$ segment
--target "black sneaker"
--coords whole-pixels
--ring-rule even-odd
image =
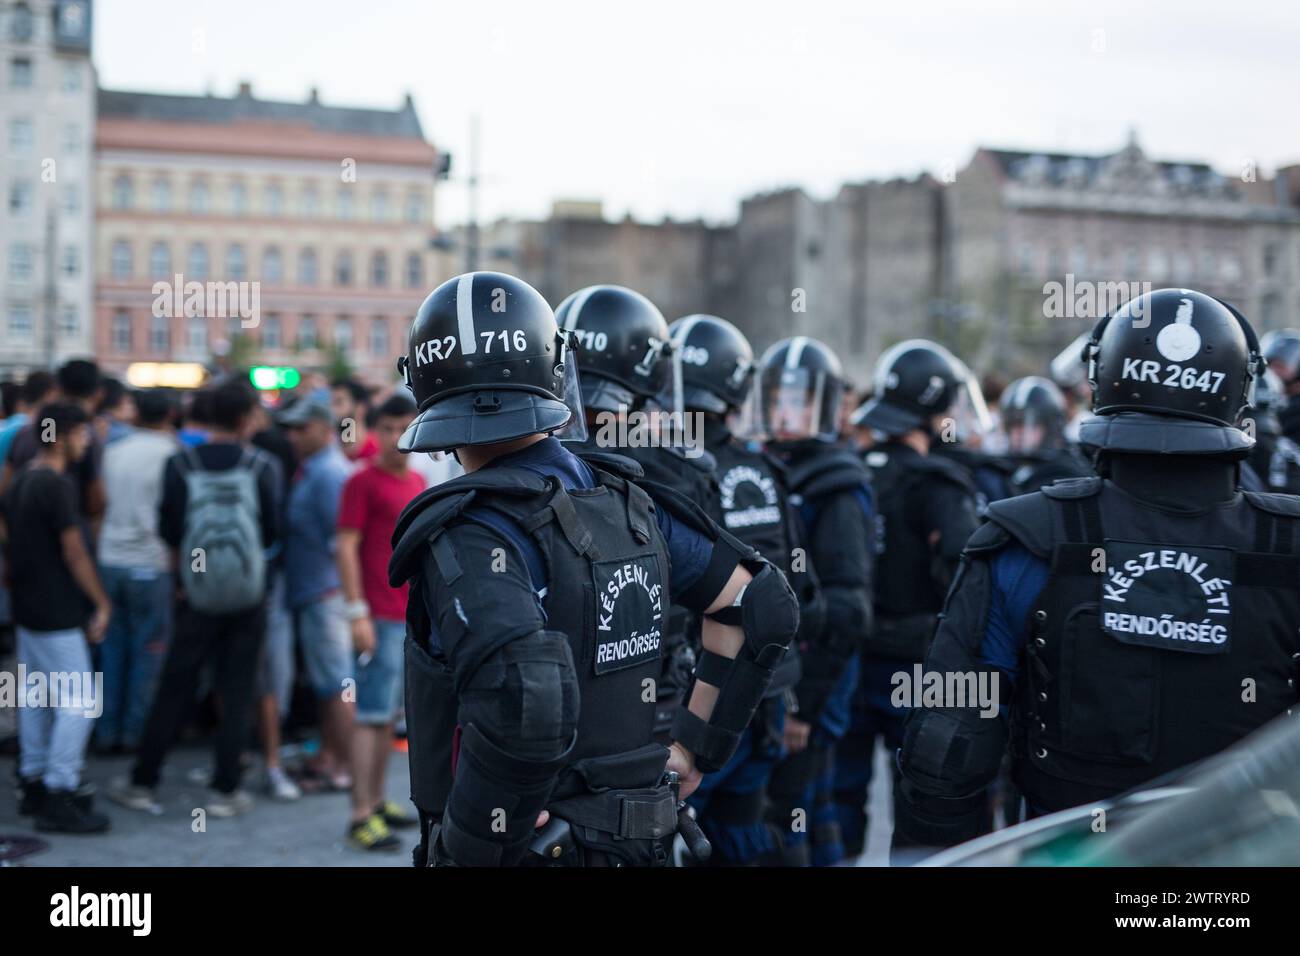
[[[87,795],[79,797],[76,792],[68,790],[48,790],[42,807],[36,818],[35,826],[38,831],[51,832],[78,833],[82,834],[103,832],[109,828],[111,822],[107,816],[94,810],[91,797]]]
[[[20,816],[33,816],[39,812],[47,794],[47,790],[43,782],[39,777],[32,779],[20,779],[19,783],[21,796],[19,810]]]

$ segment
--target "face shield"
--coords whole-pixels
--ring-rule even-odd
[[[959,359],[953,358],[960,379],[953,402],[940,421],[940,436],[946,438],[948,432],[954,442],[978,449],[993,430],[993,424],[978,381],[966,366]]]
[[[1034,456],[1047,449],[1053,442],[1053,434],[1060,426],[1059,415],[1046,415],[1037,408],[1002,410],[1002,424],[1006,437],[1007,451],[1013,455],[1024,456]]]
[[[588,436],[588,432],[578,373],[577,346],[577,339],[572,331],[560,329],[557,333],[557,340],[559,348],[559,361],[563,367],[561,399],[570,411],[570,419],[565,425],[553,433],[561,442],[584,442]]]
[[[682,350],[670,341],[662,341],[652,338],[645,358],[637,367],[638,372],[645,367],[648,375],[659,378],[659,388],[653,397],[646,400],[647,410],[653,410],[680,417],[684,411],[683,391]]]
[[[1091,332],[1083,332],[1052,359],[1049,368],[1051,380],[1063,391],[1067,392],[1078,389],[1087,382],[1087,365],[1082,358],[1084,348],[1090,339]]]
[[[825,371],[800,368],[766,368],[758,379],[759,399],[759,428],[762,435],[769,440],[787,442],[809,439],[832,441],[837,437],[840,408],[843,392],[843,384]]]

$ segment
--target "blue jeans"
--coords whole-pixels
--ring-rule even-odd
[[[126,568],[102,566],[101,576],[106,593],[112,603],[110,622],[100,650],[100,665],[104,675],[104,695],[103,714],[96,729],[96,740],[106,745],[124,744],[129,748],[138,744],[156,687],[157,678],[170,638],[173,597],[173,579],[171,573],[145,568]]]

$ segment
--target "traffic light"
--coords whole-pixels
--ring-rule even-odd
[[[250,381],[255,389],[262,390],[293,389],[300,383],[301,377],[297,369],[292,367],[260,366],[250,368],[249,375]]]

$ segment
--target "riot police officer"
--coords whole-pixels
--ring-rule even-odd
[[[556,310],[556,321],[567,331],[572,332],[583,351],[579,375],[588,437],[573,448],[583,458],[614,453],[633,459],[644,473],[643,479],[666,487],[700,506],[716,520],[717,489],[713,459],[704,448],[702,437],[687,431],[695,420],[681,416],[680,381],[674,377],[668,324],[657,307],[639,292],[612,284],[584,288],[568,296]],[[671,607],[664,633],[664,671],[657,688],[657,732],[665,738],[690,680],[695,664],[694,648],[689,638],[693,618],[682,606]]]
[[[1281,381],[1271,369],[1266,369],[1257,379],[1253,403],[1244,417],[1243,426],[1252,432],[1256,440],[1249,457],[1242,465],[1242,486],[1244,490],[1254,490],[1293,494],[1300,494],[1300,447],[1283,433],[1281,418],[1288,404]],[[1254,482],[1254,487],[1250,486],[1247,469]]]
[[[1267,333],[1261,341],[1262,352],[1269,367],[1278,377],[1282,384],[1285,399],[1278,411],[1279,419],[1284,435],[1294,442],[1300,443],[1300,330],[1284,329]]]
[[[1059,479],[1084,477],[1091,473],[1089,465],[1065,437],[1067,406],[1062,392],[1051,380],[1037,376],[1028,376],[1011,382],[1003,392],[1000,402],[1002,422],[1007,438],[1007,455],[1016,466],[1010,481],[1012,495],[1034,491]]]
[[[788,481],[784,466],[772,455],[733,433],[733,419],[742,414],[751,395],[756,365],[750,343],[736,327],[720,317],[692,314],[671,324],[673,358],[679,365],[684,410],[703,417],[705,446],[715,459],[719,492],[716,504],[721,525],[785,572],[801,602],[800,631],[796,642],[805,640],[824,623],[824,608],[809,561],[792,562],[798,546],[796,523],[790,511]],[[767,785],[781,751],[788,696],[800,677],[797,645],[792,645],[769,686],[768,694],[745,735],[734,759],[720,773],[707,775],[690,801],[714,847],[713,860],[732,864],[781,863],[785,858],[784,832],[766,826]]]
[[[653,498],[635,484],[636,464],[614,456],[596,468],[566,450],[553,435],[568,426],[582,434],[573,344],[540,294],[518,278],[477,271],[446,281],[425,300],[415,318],[400,368],[421,410],[399,444],[407,452],[454,451],[467,473],[417,496],[398,519],[389,579],[395,587],[409,581],[406,704],[412,789],[422,826],[416,864],[507,865],[536,862],[582,865],[651,865],[663,862],[663,841],[678,823],[673,773],[691,790],[700,771],[714,772],[729,760],[797,626],[797,602],[780,572],[671,493]],[[662,620],[672,600],[703,613],[702,656],[688,705],[677,712],[671,748],[652,741],[653,683],[660,674]]]
[[[844,857],[844,846],[832,796],[837,743],[848,728],[850,703],[858,678],[858,654],[872,629],[871,585],[873,566],[870,532],[875,513],[868,473],[856,453],[838,443],[843,379],[839,361],[824,343],[800,335],[773,343],[760,362],[758,393],[761,432],[768,437],[766,448],[786,469],[800,540],[806,543],[806,557],[816,573],[825,609],[821,625],[800,630],[799,641],[801,675],[795,690],[797,712],[787,715],[785,741],[791,755],[779,764],[770,784],[770,820],[782,831],[788,862],[830,866]]]
[[[862,654],[862,677],[854,699],[853,720],[841,748],[836,777],[836,803],[850,849],[862,852],[868,824],[866,806],[876,740],[881,738],[892,754],[902,743],[902,727],[907,708],[894,700],[895,676],[923,659],[964,544],[976,526],[976,489],[968,473],[950,457],[933,453],[945,438],[960,438],[954,422],[976,414],[980,403],[965,370],[945,348],[927,340],[907,340],[881,355],[874,372],[875,395],[854,414],[854,423],[869,426],[883,438],[865,455],[876,496],[877,519],[874,630]]]
[[[1260,365],[1259,348],[1249,324],[1218,300],[1193,290],[1164,289],[1142,295],[1096,325],[1087,348],[1095,414],[1081,425],[1081,442],[1098,450],[1099,476],[1062,482],[991,506],[987,520],[968,543],[925,669],[999,691],[976,703],[947,699],[911,712],[899,761],[896,833],[920,844],[946,845],[973,837],[985,829],[979,795],[995,774],[1010,737],[1015,779],[1030,816],[1101,800],[1216,752],[1294,705],[1300,590],[1295,571],[1300,552],[1300,501],[1288,495],[1242,493],[1237,486],[1237,467],[1253,443],[1237,424]]]

